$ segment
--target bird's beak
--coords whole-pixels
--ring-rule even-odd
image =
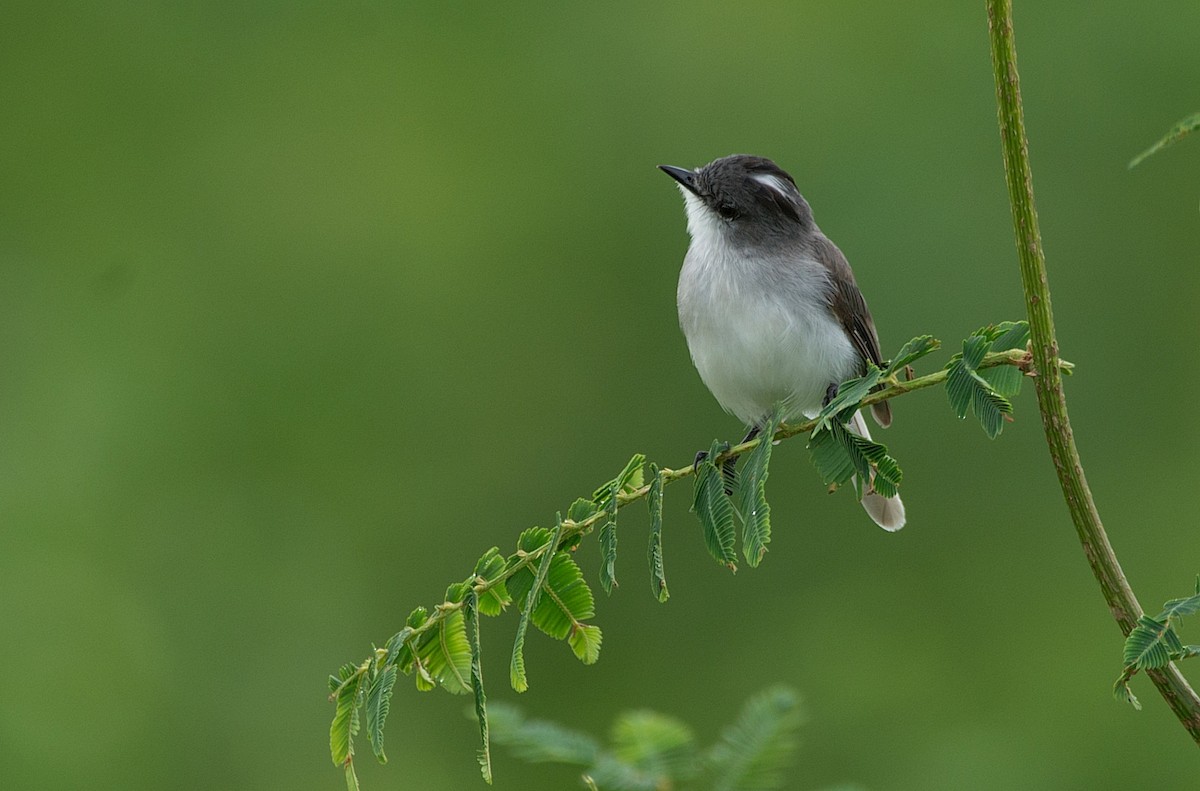
[[[685,188],[694,194],[698,194],[695,182],[696,175],[694,171],[674,166],[666,165],[659,165],[658,168],[670,176]]]

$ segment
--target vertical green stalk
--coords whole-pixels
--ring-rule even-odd
[[[1105,532],[1086,481],[1068,417],[1054,327],[1049,288],[1035,205],[1024,123],[1013,33],[1011,0],[987,0],[1002,149],[1031,335],[1032,353],[1037,374],[1034,380],[1044,429],[1061,488],[1085,554],[1113,616],[1124,634],[1128,635],[1143,612],[1122,571]],[[1200,745],[1200,700],[1173,664],[1163,670],[1146,672],[1193,739]]]

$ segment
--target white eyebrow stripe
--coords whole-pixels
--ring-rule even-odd
[[[790,196],[793,190],[792,185],[774,174],[754,174],[752,178],[762,184],[784,196]]]

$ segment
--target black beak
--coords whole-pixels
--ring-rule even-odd
[[[694,194],[698,194],[695,183],[696,175],[694,171],[674,166],[666,165],[659,165],[658,168],[670,176],[688,190]]]

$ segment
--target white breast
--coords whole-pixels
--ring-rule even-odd
[[[683,263],[677,297],[681,324],[697,371],[722,407],[750,426],[763,421],[777,401],[786,401],[789,417],[817,412],[828,387],[856,374],[859,356],[826,303],[827,282],[824,268],[817,261],[803,257],[756,259],[728,245],[722,221],[685,190],[692,243]]]

